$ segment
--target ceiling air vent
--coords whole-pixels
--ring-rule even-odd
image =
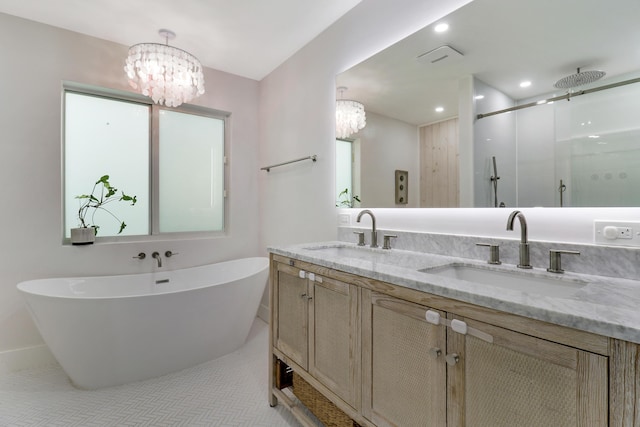
[[[434,64],[445,61],[449,61],[453,59],[458,59],[463,57],[463,54],[450,46],[444,45],[437,48],[422,54],[417,57],[416,60],[421,63],[428,64]]]

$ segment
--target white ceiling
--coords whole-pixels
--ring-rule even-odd
[[[357,0],[129,0],[0,0],[0,12],[55,26],[126,45],[148,42],[165,43],[158,33],[159,29],[168,29],[176,33],[177,37],[169,44],[187,51],[198,57],[205,66],[259,81],[361,1]]]
[[[417,125],[432,123],[458,114],[458,80],[464,76],[472,75],[517,100],[555,92],[560,96],[566,92],[555,89],[552,85],[562,77],[575,73],[578,66],[586,70],[600,69],[607,72],[606,78],[597,83],[604,84],[606,79],[622,74],[640,70],[640,0],[475,0],[444,18],[338,76],[336,85],[349,87],[343,97],[363,102],[366,111],[378,113]],[[422,64],[415,60],[417,56],[443,45],[449,45],[464,54],[460,60],[448,59],[432,64]],[[438,22],[446,22],[450,25],[449,32],[436,34],[433,29]],[[526,89],[520,88],[519,83],[524,79],[532,81],[532,85]],[[446,110],[439,115],[433,109],[441,104]]]

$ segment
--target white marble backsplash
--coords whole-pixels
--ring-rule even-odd
[[[562,267],[565,271],[610,277],[640,280],[640,248],[617,247],[598,245],[536,241],[529,240],[530,248],[530,262],[534,267],[545,268],[549,267],[549,249],[558,249],[578,251],[581,255],[562,255]],[[479,260],[489,260],[489,248],[475,245],[477,243],[499,244],[500,258],[504,264],[518,264],[520,231],[514,231],[517,238],[511,239],[445,234],[412,232],[378,229],[378,245],[382,246],[384,233],[399,236],[391,240],[392,248]],[[338,227],[338,240],[353,243],[357,243],[357,237],[353,231],[364,231],[366,244],[370,243],[370,228],[360,227]]]

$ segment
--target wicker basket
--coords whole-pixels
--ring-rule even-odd
[[[360,427],[360,425],[354,421],[324,396],[303,379],[294,370],[293,375],[293,394],[327,427]]]

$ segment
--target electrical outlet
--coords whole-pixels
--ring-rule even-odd
[[[618,246],[640,246],[640,222],[600,221],[594,221],[594,239],[595,243]]]
[[[349,214],[339,214],[338,217],[338,225],[343,226],[349,226],[350,224],[350,218],[351,218]]]

